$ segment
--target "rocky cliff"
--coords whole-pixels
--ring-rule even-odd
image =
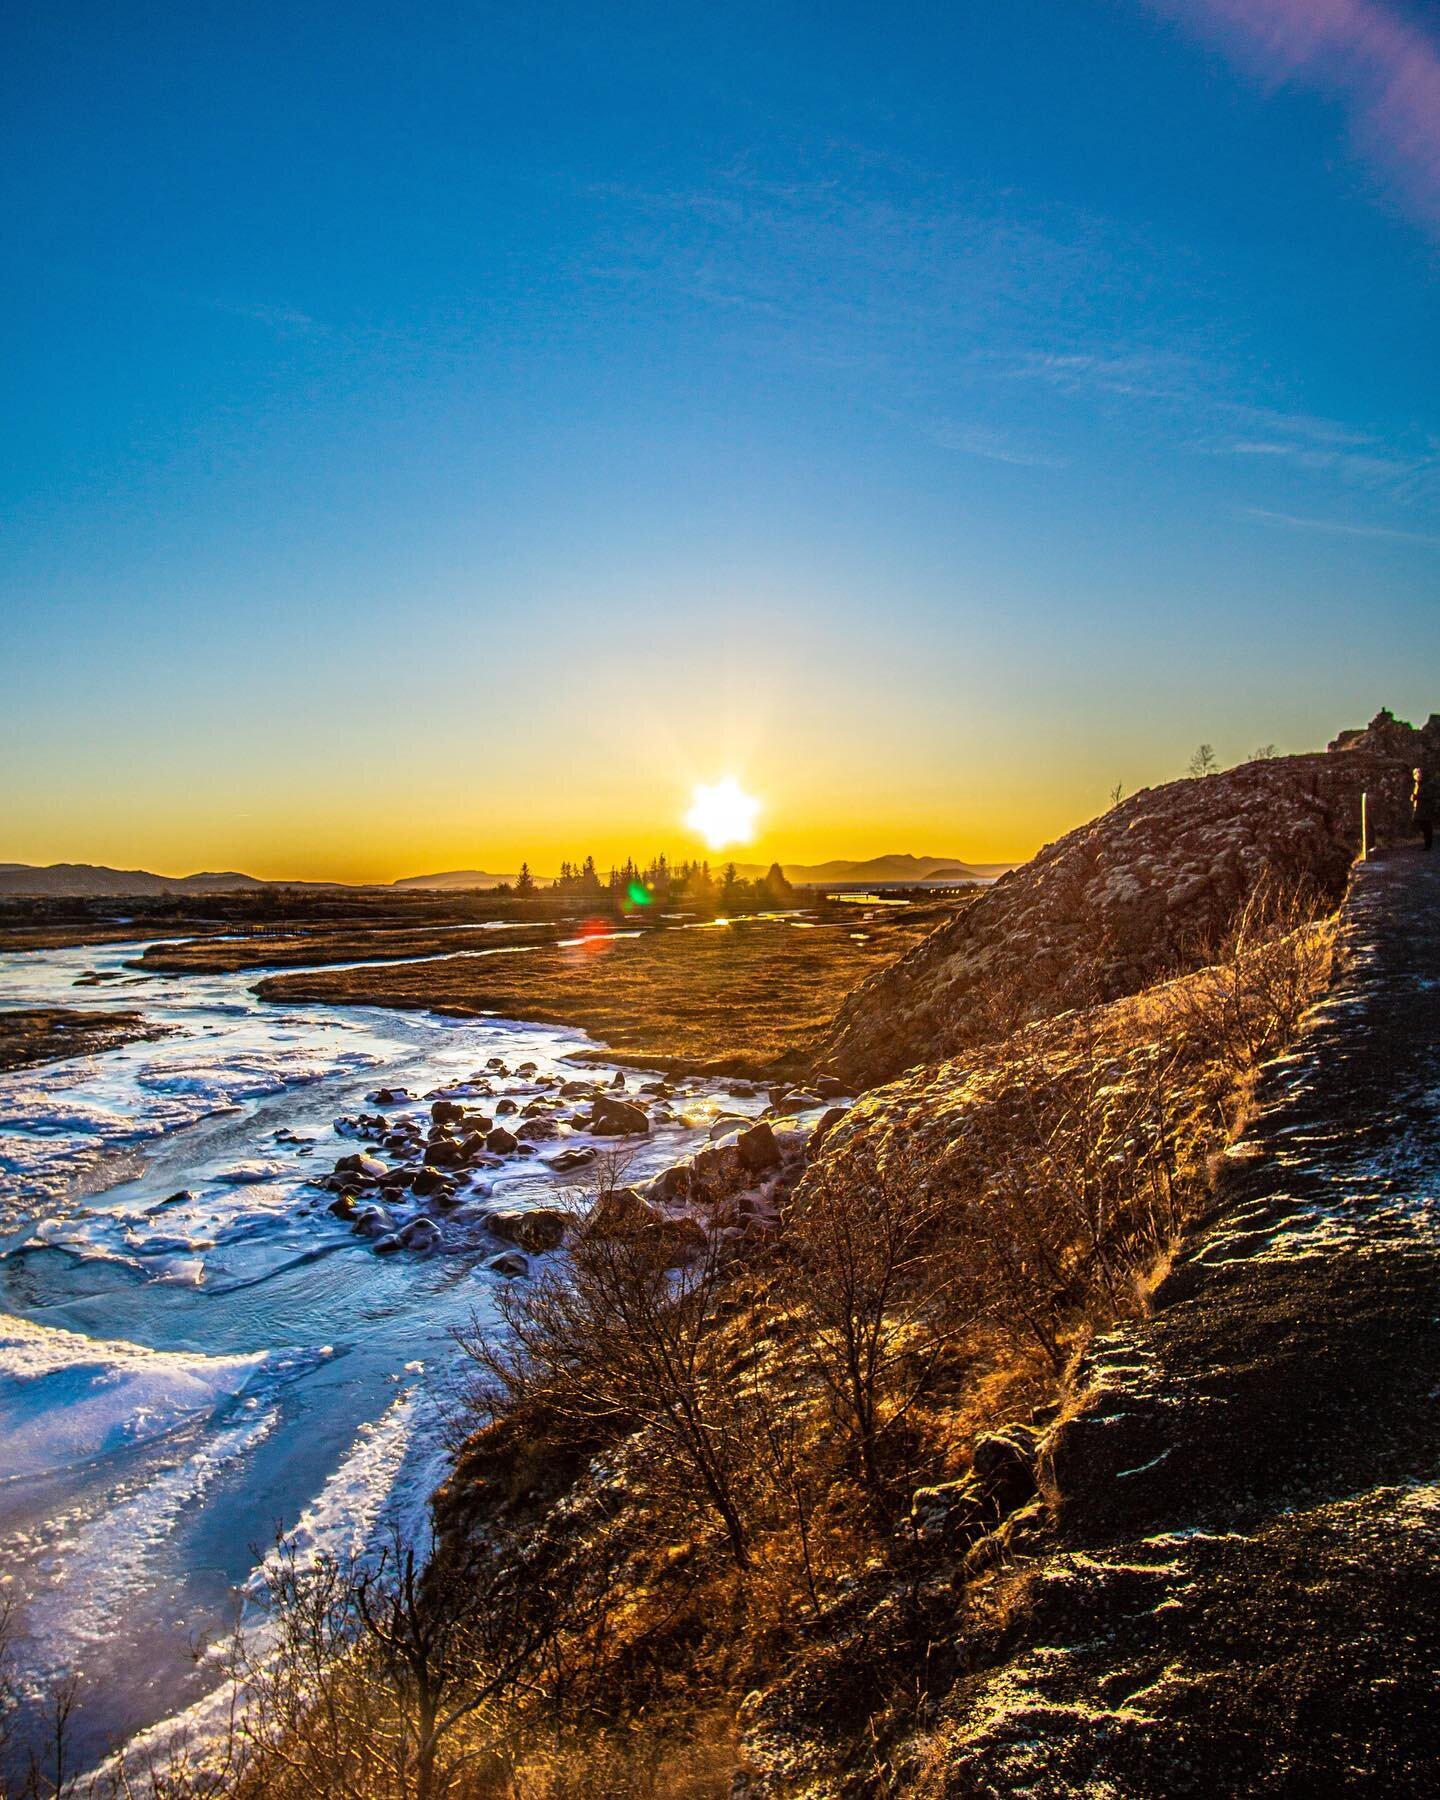
[[[1000,879],[898,962],[870,978],[850,996],[816,1055],[817,1065],[849,1082],[869,1086],[998,1036],[1020,1019],[1046,1016],[1083,1001],[1134,993],[1162,975],[1203,965],[1216,938],[1263,877],[1307,884],[1334,905],[1360,846],[1362,793],[1368,795],[1372,836],[1397,837],[1407,826],[1411,767],[1440,759],[1440,717],[1418,732],[1383,713],[1364,731],[1343,734],[1329,752],[1251,762],[1224,773],[1141,791],[1042,850],[1032,861]],[[995,997],[1003,995],[1009,1010],[997,1020]]]

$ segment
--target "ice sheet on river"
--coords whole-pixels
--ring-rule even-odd
[[[369,1049],[323,1042],[238,1052],[222,1039],[203,1049],[172,1039],[22,1072],[0,1082],[0,1190],[11,1207],[57,1199],[101,1184],[105,1169],[123,1172],[125,1156],[204,1119],[239,1109],[246,1104],[341,1073],[374,1068],[381,1058]]]
[[[327,1352],[270,1351],[214,1356],[184,1351],[155,1351],[125,1341],[99,1339],[32,1320],[0,1314],[0,1481],[47,1472],[168,1434],[185,1420],[212,1412],[220,1402],[294,1374]]]

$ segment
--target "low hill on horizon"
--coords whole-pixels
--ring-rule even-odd
[[[273,885],[330,885],[313,883],[275,884],[236,871],[202,872],[180,877],[168,877],[144,870],[121,870],[102,865],[60,863],[46,866],[9,863],[0,864],[0,895],[74,897],[107,896],[144,896],[258,889]]]
[[[516,873],[493,873],[473,870],[455,870],[398,879],[388,885],[398,889],[446,890],[491,887],[506,883],[513,883],[517,878]],[[536,880],[542,884],[552,878],[546,876],[536,876]]]
[[[809,886],[826,884],[877,883],[886,885],[943,881],[987,880],[1015,866],[1009,863],[968,863],[956,857],[928,857],[905,853],[890,853],[860,860],[835,859],[814,865],[782,863],[783,873],[792,884]],[[737,873],[750,880],[766,873],[769,865],[737,863]]]

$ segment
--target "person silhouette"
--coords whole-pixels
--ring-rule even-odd
[[[1414,782],[1412,797],[1412,806],[1414,825],[1423,837],[1424,847],[1427,852],[1432,849],[1437,812],[1440,812],[1440,793],[1436,792],[1440,785],[1434,772],[1417,767],[1413,772]]]

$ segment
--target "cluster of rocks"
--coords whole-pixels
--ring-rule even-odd
[[[333,1195],[328,1210],[385,1256],[402,1250],[426,1254],[446,1247],[448,1225],[478,1225],[510,1247],[492,1257],[486,1267],[512,1278],[529,1273],[528,1258],[554,1251],[576,1227],[596,1231],[652,1229],[670,1267],[701,1253],[710,1231],[751,1233],[774,1229],[780,1201],[802,1171],[807,1149],[820,1142],[845,1110],[826,1103],[844,1095],[842,1083],[824,1077],[811,1089],[772,1087],[762,1120],[740,1113],[718,1117],[701,1149],[636,1188],[601,1184],[599,1200],[586,1213],[574,1205],[489,1206],[484,1174],[518,1158],[536,1158],[555,1177],[581,1174],[601,1158],[595,1139],[620,1141],[647,1136],[655,1125],[675,1122],[684,1085],[660,1078],[638,1081],[632,1092],[622,1072],[605,1079],[546,1075],[531,1061],[510,1069],[497,1056],[470,1079],[420,1100],[402,1088],[380,1088],[366,1098],[371,1110],[336,1120],[335,1131],[361,1144],[311,1184]],[[754,1101],[758,1091],[752,1083],[735,1083],[734,1098]],[[523,1081],[529,1094],[496,1093],[497,1083]],[[798,1116],[819,1110],[823,1116],[807,1127]]]
[[[1027,1019],[1055,1014],[1081,1002],[1133,994],[1163,975],[1197,966],[1263,878],[1307,887],[1329,904],[1338,904],[1361,843],[1361,796],[1365,795],[1372,838],[1393,839],[1409,831],[1411,769],[1440,748],[1440,719],[1417,732],[1382,713],[1364,732],[1342,734],[1329,752],[1253,761],[1226,772],[1140,791],[1064,837],[978,895],[905,956],[869,978],[846,1000],[814,1063],[864,1087],[888,1080],[910,1067],[955,1056]]]

